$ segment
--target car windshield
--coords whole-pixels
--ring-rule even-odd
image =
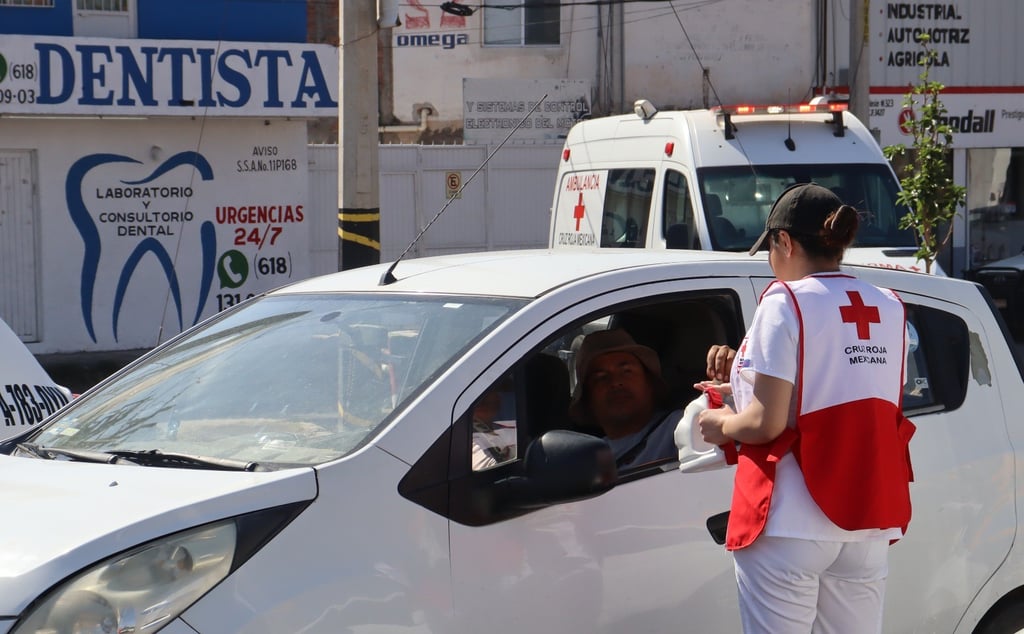
[[[715,250],[747,251],[763,230],[771,205],[786,188],[794,183],[812,181],[832,190],[847,204],[861,211],[861,224],[853,247],[915,247],[912,231],[899,229],[899,219],[909,211],[906,207],[897,205],[898,182],[885,164],[796,164],[791,165],[760,165],[756,166],[704,168],[697,171],[706,218]]]
[[[120,376],[93,391],[27,439],[30,447],[51,449],[48,455],[148,452],[258,464],[263,469],[318,464],[341,457],[368,441],[386,422],[470,346],[524,304],[525,300],[443,296],[386,296],[335,294],[274,296],[257,300],[207,323],[153,353]]]

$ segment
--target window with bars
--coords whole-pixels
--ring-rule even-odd
[[[76,5],[78,10],[86,11],[107,12],[117,12],[124,13],[128,12],[128,4],[129,0],[76,0]]]
[[[560,41],[560,5],[549,0],[524,0],[520,6],[512,6],[505,0],[484,0],[484,44],[489,45],[523,46],[540,45],[545,46],[558,45]]]
[[[52,8],[54,5],[54,0],[0,0],[0,6],[38,7],[48,7]]]

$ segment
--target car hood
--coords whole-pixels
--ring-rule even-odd
[[[1005,269],[1024,270],[1024,254],[1019,254],[999,260],[988,262],[976,270],[981,271],[991,269]]]
[[[0,533],[0,618],[19,615],[31,601],[61,580],[101,560],[156,538],[227,517],[293,502],[314,499],[317,490],[315,472],[309,468],[260,473],[234,472],[113,465],[0,456],[0,501],[4,525]]]

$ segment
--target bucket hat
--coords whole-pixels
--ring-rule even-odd
[[[587,335],[575,357],[576,384],[569,410],[570,416],[579,419],[585,415],[585,386],[592,362],[601,355],[616,352],[625,352],[634,355],[646,369],[655,383],[655,395],[664,394],[667,389],[661,374],[661,365],[657,354],[653,349],[637,343],[624,329],[613,329],[593,332]]]

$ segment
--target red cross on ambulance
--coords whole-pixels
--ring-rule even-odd
[[[877,306],[869,306],[865,305],[858,291],[846,291],[851,303],[852,304],[839,307],[843,323],[852,323],[856,324],[858,339],[865,340],[870,340],[870,323],[881,323],[879,310]]]
[[[585,216],[585,206],[583,202],[583,194],[581,190],[579,194],[578,204],[574,206],[573,211],[574,211],[573,216],[576,221],[575,230],[580,232],[580,225],[581,221]]]

